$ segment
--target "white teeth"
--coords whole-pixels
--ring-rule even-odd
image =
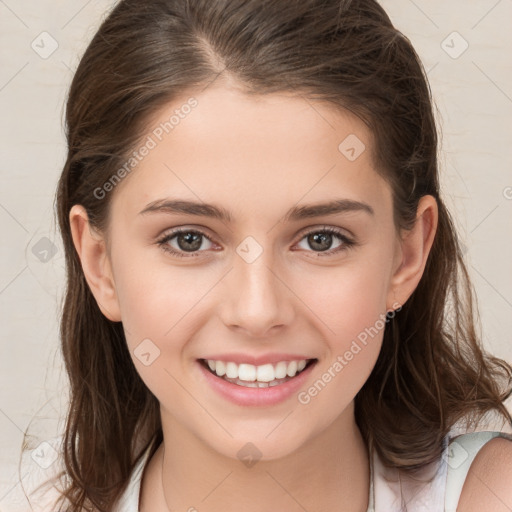
[[[254,383],[254,387],[258,387],[259,383],[269,383],[277,379],[283,379],[287,377],[293,377],[305,368],[308,360],[281,361],[274,365],[268,364],[257,366],[243,363],[239,365],[233,362],[216,361],[208,359],[207,363],[210,370],[220,377],[225,376],[230,379],[238,379],[250,383]],[[259,387],[266,387],[266,384]]]
[[[238,378],[238,365],[232,362],[227,362],[226,365],[226,376],[229,378]]]
[[[215,361],[210,360],[207,362],[211,362],[214,364],[214,368],[212,368],[212,371],[216,372],[217,376],[221,376],[225,375],[226,371],[226,366],[224,362],[223,361],[219,361],[215,362]]]
[[[275,373],[272,364],[267,364],[261,366],[255,367],[257,368],[257,372],[256,379],[260,382],[270,382],[274,380],[275,380]]]
[[[251,382],[256,380],[256,367],[252,365],[246,364],[240,364],[238,368],[238,378],[241,380],[247,381],[251,381]]]
[[[278,379],[285,378],[287,375],[287,371],[288,363],[286,362],[278,362],[275,368],[275,378]]]
[[[293,377],[297,372],[297,362],[295,361],[291,361],[288,366],[287,371],[287,375],[291,377]]]

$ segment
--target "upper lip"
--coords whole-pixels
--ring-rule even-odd
[[[316,359],[302,355],[285,353],[279,353],[265,354],[258,356],[253,356],[246,354],[238,354],[234,353],[230,354],[223,353],[225,354],[216,354],[202,358],[202,359],[229,362],[233,362],[237,364],[250,364],[256,366],[267,364],[274,364],[283,361],[295,361]]]

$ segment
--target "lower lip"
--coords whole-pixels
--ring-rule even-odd
[[[255,388],[240,386],[227,381],[222,378],[215,375],[203,366],[200,361],[196,361],[199,367],[206,380],[211,387],[222,396],[228,400],[240,406],[267,406],[277,404],[286,400],[296,393],[304,384],[318,361],[311,364],[300,373],[283,384],[264,388]]]

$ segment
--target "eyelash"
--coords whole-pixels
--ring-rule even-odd
[[[355,241],[350,239],[340,231],[331,227],[324,227],[324,228],[312,230],[303,234],[299,240],[299,242],[308,236],[314,234],[325,233],[337,236],[342,242],[344,243],[337,248],[322,252],[308,251],[309,252],[316,252],[317,256],[331,256],[351,248],[357,244]],[[200,235],[213,243],[210,237],[198,230],[183,228],[178,228],[157,241],[157,243],[162,249],[164,251],[178,257],[195,257],[200,256],[201,251],[191,252],[189,253],[177,251],[171,248],[167,243],[178,235],[185,233],[191,233]]]

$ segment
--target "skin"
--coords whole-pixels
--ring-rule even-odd
[[[458,512],[479,512],[484,510],[488,512],[510,512],[512,508],[512,441],[502,438],[495,438],[485,444],[478,453],[470,467],[462,490],[457,509]]]
[[[114,321],[122,321],[133,361],[142,379],[160,402],[164,441],[148,465],[142,479],[141,511],[189,510],[192,506],[202,511],[325,510],[365,511],[368,505],[370,458],[354,418],[354,398],[371,373],[381,347],[383,329],[307,404],[299,403],[296,395],[275,406],[245,407],[228,402],[205,383],[195,359],[219,352],[253,353],[288,352],[319,358],[304,391],[325,373],[365,328],[375,326],[379,316],[406,303],[421,278],[437,227],[437,206],[434,197],[424,196],[419,203],[416,224],[411,231],[400,233],[393,222],[392,195],[388,183],[376,172],[371,157],[371,135],[364,123],[347,112],[335,111],[332,106],[288,94],[249,97],[234,86],[215,85],[196,95],[198,106],[173,129],[114,190],[108,234],[91,230],[84,207],[75,204],[70,213],[73,239],[89,285],[104,315]],[[170,197],[218,204],[231,212],[234,221],[229,224],[213,218],[167,213],[139,214],[150,202]],[[290,207],[343,198],[369,203],[375,215],[359,211],[286,222],[280,221]],[[203,239],[199,256],[176,257],[166,253],[156,241],[176,226],[200,230],[213,240]],[[358,244],[328,257],[308,241],[307,234],[321,232],[324,226],[338,228]],[[349,134],[356,134],[367,148],[355,161],[349,161],[337,148]],[[160,349],[160,356],[147,367],[134,356],[134,349],[147,337]],[[264,252],[250,264],[235,251],[247,236],[253,237]],[[236,454],[249,441],[263,454],[254,467],[245,467]],[[160,110],[149,125],[156,126],[189,98],[189,94]],[[334,236],[328,251],[344,243]],[[166,243],[180,251],[177,237]]]

